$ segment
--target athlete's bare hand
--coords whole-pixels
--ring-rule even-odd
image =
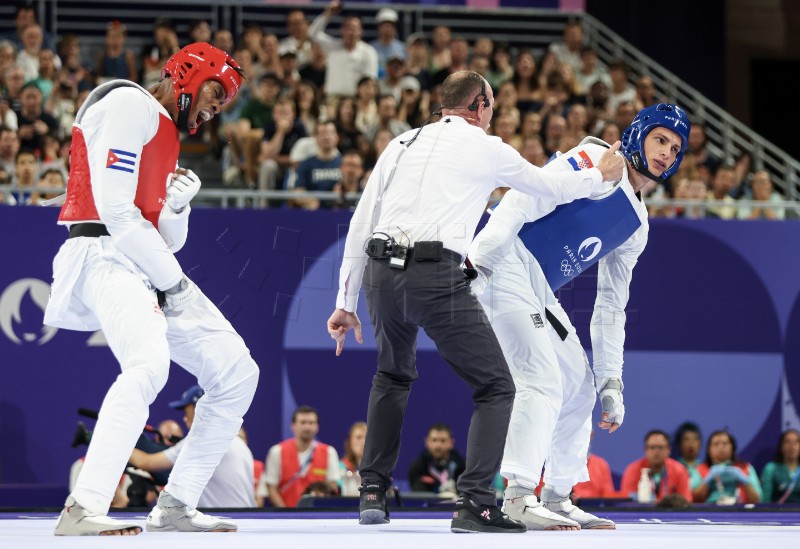
[[[603,177],[603,181],[610,182],[615,182],[621,180],[623,173],[624,157],[616,153],[619,149],[621,145],[621,141],[616,141],[601,157],[598,163],[597,167],[601,172]]]

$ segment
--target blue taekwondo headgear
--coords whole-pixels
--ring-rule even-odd
[[[637,171],[658,182],[668,179],[678,170],[686,150],[691,125],[684,110],[676,105],[665,103],[661,103],[641,109],[630,125],[621,135],[621,146],[620,150]],[[659,178],[649,172],[647,159],[644,153],[644,144],[646,136],[656,127],[663,127],[672,131],[679,135],[682,139],[681,148],[676,157],[675,162],[664,171]]]

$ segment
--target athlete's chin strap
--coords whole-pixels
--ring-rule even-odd
[[[190,121],[189,117],[192,109],[192,95],[187,93],[181,93],[177,102],[178,114],[177,125],[179,130],[189,133],[191,135],[197,132],[197,128],[190,129],[188,125]]]
[[[632,165],[635,171],[647,177],[653,181],[657,183],[662,183],[665,181],[661,177],[655,176],[651,173],[644,167],[644,163],[639,152],[634,152],[629,159],[630,164]]]

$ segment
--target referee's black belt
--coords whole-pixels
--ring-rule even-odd
[[[68,238],[85,237],[90,237],[111,236],[105,225],[97,223],[78,223],[70,226]]]
[[[450,259],[459,263],[463,262],[462,261],[462,255],[452,250],[443,247],[440,251],[440,257],[438,260],[446,259]],[[411,259],[415,259],[418,261],[438,261],[434,258],[415,258],[415,250],[413,247],[408,249],[408,257]]]
[[[443,247],[442,241],[420,241],[416,243],[416,247],[407,247],[398,245],[394,240],[387,240],[380,238],[373,238],[369,240],[365,250],[370,258],[378,260],[386,260],[398,258],[407,261],[413,259],[418,262],[436,261],[437,262],[446,259],[450,259],[459,263],[463,260],[461,254]]]

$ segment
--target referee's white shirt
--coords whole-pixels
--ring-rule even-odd
[[[406,132],[393,140],[378,160],[351,221],[345,247],[336,307],[355,312],[367,257],[363,247],[374,232],[385,232],[403,245],[412,245],[417,241],[442,241],[446,248],[464,256],[473,238],[477,226],[492,191],[499,187],[510,187],[533,196],[545,213],[559,205],[603,191],[601,172],[596,168],[572,172],[548,173],[524,160],[515,149],[458,116],[445,116],[439,122],[426,126],[410,146],[406,146],[417,130]]]

